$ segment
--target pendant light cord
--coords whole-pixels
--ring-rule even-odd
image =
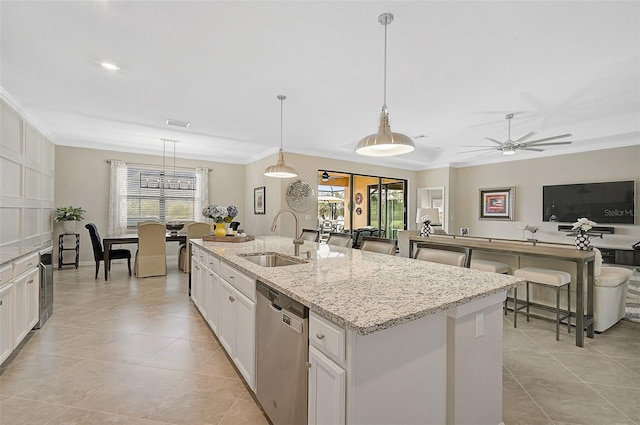
[[[384,92],[383,97],[383,108],[386,112],[387,106],[387,97],[386,99],[387,91],[387,28],[388,24],[385,20],[384,27],[384,77],[383,88]]]
[[[282,152],[283,148],[283,108],[284,96],[282,96],[281,98],[280,96],[281,106],[281,135],[280,140],[281,144],[280,149]]]

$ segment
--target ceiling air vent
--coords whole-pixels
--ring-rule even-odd
[[[165,122],[166,124],[180,127],[184,128],[188,128],[189,127],[191,123],[190,122],[178,121],[180,120],[167,119]]]

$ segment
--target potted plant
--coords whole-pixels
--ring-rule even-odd
[[[83,208],[79,207],[67,206],[69,207],[60,207],[56,208],[55,217],[55,222],[62,222],[63,226],[64,233],[71,234],[76,233],[76,222],[83,220],[83,214],[87,212]]]

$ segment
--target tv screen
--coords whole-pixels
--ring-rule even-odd
[[[635,215],[635,181],[626,181],[543,186],[543,222],[575,222],[578,218],[585,217],[599,224],[634,224]]]

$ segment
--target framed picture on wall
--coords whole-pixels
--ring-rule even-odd
[[[254,188],[254,214],[266,214],[265,186]]]
[[[505,220],[514,220],[514,207],[515,187],[480,189],[480,219]]]

